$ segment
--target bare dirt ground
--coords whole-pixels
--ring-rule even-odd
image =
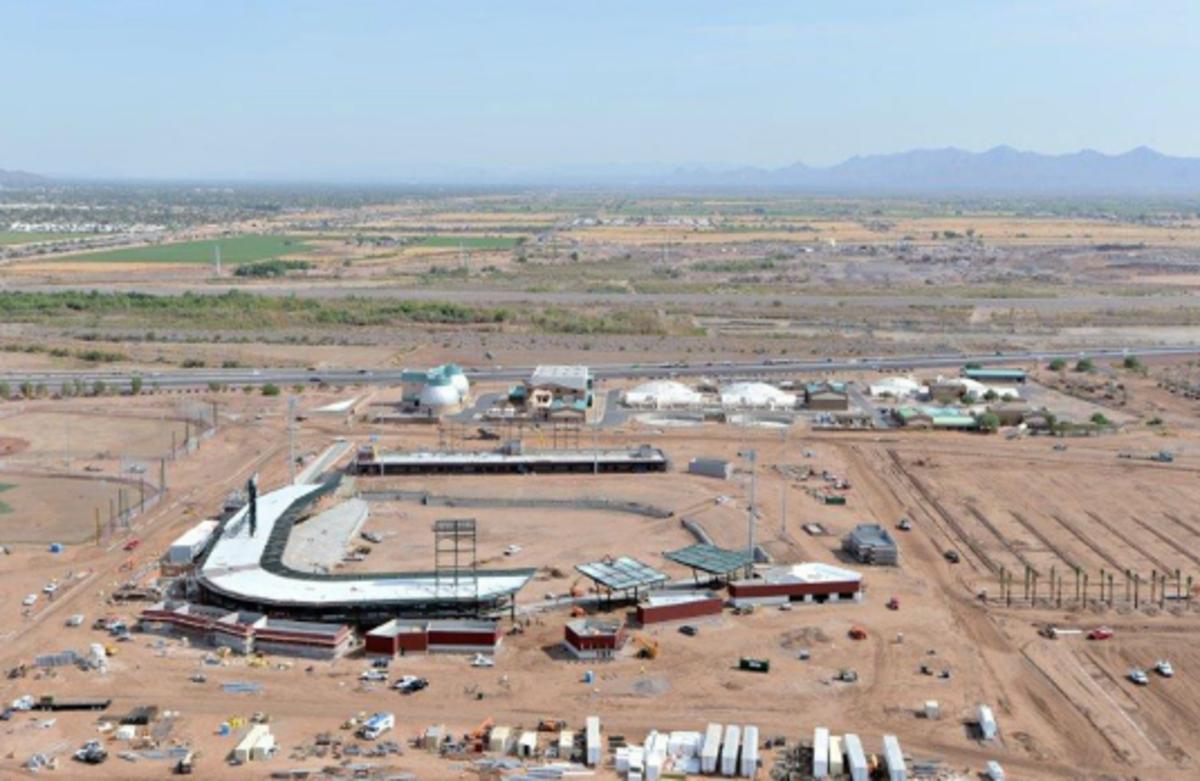
[[[413,566],[429,558],[429,525],[434,518],[473,515],[482,520],[487,566],[556,566],[566,571],[582,560],[629,553],[679,576],[657,553],[688,542],[677,517],[696,518],[723,545],[745,542],[748,473],[724,483],[677,473],[695,455],[735,458],[746,446],[757,449],[758,538],[778,561],[838,561],[839,536],[859,521],[893,525],[902,514],[913,518],[916,529],[900,536],[901,568],[863,568],[868,596],[863,604],[811,605],[704,621],[699,637],[685,637],[672,624],[648,629],[662,651],[653,661],[627,654],[607,664],[585,665],[565,660],[559,650],[566,608],[531,614],[525,633],[507,637],[494,669],[473,669],[463,658],[410,656],[397,661],[392,672],[427,675],[432,688],[410,697],[358,684],[361,659],[254,669],[235,656],[223,667],[202,664],[203,651],[142,634],[120,646],[107,676],[66,668],[51,676],[0,681],[0,699],[43,694],[112,696],[115,715],[143,703],[181,712],[168,738],[199,748],[204,778],[264,778],[273,770],[329,764],[313,758],[289,759],[292,749],[329,730],[359,710],[393,709],[403,739],[439,722],[461,734],[489,716],[501,724],[530,726],[545,715],[579,726],[586,715],[600,714],[607,732],[638,738],[648,729],[700,729],[709,721],[759,724],[764,733],[806,739],[815,725],[860,733],[873,751],[884,733],[897,734],[912,759],[941,758],[951,769],[979,771],[988,759],[1000,759],[1013,778],[1194,778],[1200,742],[1185,726],[1197,717],[1192,642],[1200,624],[1191,603],[1124,605],[1121,581],[1113,605],[1100,602],[1094,582],[1086,605],[1049,600],[1031,606],[1020,600],[1023,559],[1047,578],[1051,567],[1065,577],[1072,562],[1088,571],[1174,569],[1200,576],[1194,556],[1197,452],[1194,403],[1156,388],[1153,379],[1125,378],[1132,391],[1123,408],[1134,420],[1162,416],[1178,459],[1170,466],[1117,459],[1117,451],[1156,451],[1165,438],[1138,422],[1125,433],[1068,442],[1067,451],[1055,451],[1049,439],[904,432],[841,434],[704,426],[688,429],[632,428],[604,434],[604,444],[653,442],[673,456],[676,473],[625,477],[395,478],[358,480],[360,490],[387,486],[457,495],[627,497],[671,507],[678,516],[666,522],[610,513],[439,508],[389,502],[367,525],[388,537],[366,563]],[[130,577],[152,578],[155,558],[178,532],[215,511],[227,492],[256,470],[267,488],[279,485],[287,473],[281,399],[222,393],[222,427],[194,453],[169,464],[167,498],[130,530],[143,544],[128,554],[117,537],[105,546],[69,546],[62,555],[17,542],[0,563],[0,627],[6,634],[2,666],[62,648],[83,649],[102,634],[61,626],[70,613],[136,615],[136,608],[108,606],[104,596]],[[34,751],[77,746],[95,734],[95,714],[63,714],[46,727],[42,715],[20,714],[0,728],[0,774],[11,773]],[[267,711],[284,755],[260,766],[229,768],[221,760],[237,739],[214,734],[222,720]],[[809,466],[846,477],[852,484],[845,507],[819,505],[796,470]],[[300,451],[315,452],[336,435],[361,441],[380,428],[312,418],[304,423]],[[468,778],[461,764],[412,750],[389,762],[422,778]],[[110,761],[100,768],[78,769],[63,772],[106,778],[157,778],[168,772],[164,760]],[[995,708],[1002,736],[994,745],[974,740],[961,723],[981,701]],[[1172,658],[1178,675],[1137,689],[1123,678],[1131,665],[1151,665],[1160,655]],[[1039,637],[1035,627],[1046,622],[1085,629],[1107,623],[1117,634],[1111,641]],[[384,446],[436,444],[436,431],[415,426],[386,436]],[[51,579],[69,585],[22,616],[18,600]],[[1005,607],[988,561],[1017,572],[1014,604]],[[520,597],[523,605],[539,604],[545,591],[564,592],[569,579],[538,581]],[[771,659],[772,672],[762,677],[733,669],[742,654]],[[229,695],[219,685],[233,680],[262,683],[258,695]],[[918,719],[914,711],[927,699],[940,701],[943,719]],[[952,670],[949,681],[920,674],[921,663]],[[860,673],[856,685],[829,680],[843,666]],[[814,538],[800,529],[803,522],[821,522],[831,533]],[[953,566],[941,557],[947,546],[963,551],[963,562]],[[856,623],[868,629],[866,641],[851,641],[847,632]],[[512,541],[524,546],[515,558],[499,554]],[[122,400],[128,411],[162,401]],[[202,685],[187,680],[200,667],[209,679]],[[597,672],[594,684],[581,683],[586,668]],[[898,612],[883,607],[892,595],[901,601]]]

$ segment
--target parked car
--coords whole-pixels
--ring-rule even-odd
[[[1095,641],[1110,639],[1114,634],[1111,628],[1104,626],[1092,630],[1086,635],[1087,639]]]
[[[362,672],[358,678],[362,681],[385,681],[388,677],[386,671],[373,667]]]
[[[126,542],[123,548],[125,551],[130,552],[136,549],[140,544],[140,540],[137,538],[133,538]]]
[[[393,684],[393,688],[405,694],[413,693],[424,689],[428,687],[428,682],[425,678],[409,675],[404,675]]]
[[[679,628],[680,633],[690,637],[694,637],[698,634],[699,630],[697,626],[689,624],[685,624]]]
[[[1149,680],[1144,670],[1140,668],[1132,668],[1129,673],[1128,678],[1135,684],[1141,686],[1145,686],[1149,684]]]
[[[960,560],[960,556],[957,551],[951,549],[947,549],[943,555],[946,561],[953,564],[957,564]]]
[[[38,599],[38,595],[35,593],[31,593],[26,596],[22,601],[22,605],[29,607],[35,605]]]
[[[1156,663],[1155,670],[1161,676],[1167,678],[1173,677],[1174,673],[1173,667],[1170,661],[1166,660],[1160,660]]]

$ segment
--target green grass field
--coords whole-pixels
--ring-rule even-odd
[[[434,235],[414,238],[411,245],[416,247],[453,248],[463,247],[464,249],[487,250],[510,250],[516,246],[518,240],[513,237],[491,236],[466,236],[444,235]]]
[[[0,231],[0,246],[21,244],[75,238],[87,238],[92,234],[78,233],[69,233]]]
[[[4,501],[0,500],[0,514],[4,514],[12,512],[12,507]],[[0,483],[0,494],[17,486],[15,484],[5,483]]]
[[[309,249],[308,245],[294,237],[282,236],[245,235],[218,239],[173,243],[154,246],[112,250],[68,256],[57,260],[75,262],[115,262],[195,264],[212,263],[214,246],[220,245],[222,265],[234,265],[276,258],[281,256],[304,253]]]

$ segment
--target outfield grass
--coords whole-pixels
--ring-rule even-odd
[[[7,245],[13,245],[74,238],[88,238],[93,234],[79,233],[31,232],[9,231],[0,231],[0,246]]]
[[[244,235],[217,239],[173,243],[147,247],[138,247],[80,254],[58,259],[62,261],[79,262],[117,262],[193,264],[212,263],[214,246],[219,246],[222,264],[233,265],[271,259],[281,256],[305,252],[310,247],[297,237],[282,236]]]
[[[461,246],[465,249],[488,250],[511,250],[517,245],[518,239],[513,237],[491,236],[466,236],[444,235],[434,235],[414,238],[410,246],[423,247],[439,247],[456,248]]]

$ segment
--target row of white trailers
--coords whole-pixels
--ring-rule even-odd
[[[703,735],[697,732],[651,732],[642,746],[633,745],[618,748],[615,758],[615,770],[630,781],[656,781],[668,772],[754,778],[759,765],[759,729],[755,726],[723,725],[711,722]],[[827,728],[817,727],[813,734],[812,777],[816,779],[848,778],[852,781],[868,781],[872,769],[859,736],[855,734],[831,735]],[[882,762],[888,781],[907,781],[908,772],[899,740],[893,735],[884,735],[882,741]]]

